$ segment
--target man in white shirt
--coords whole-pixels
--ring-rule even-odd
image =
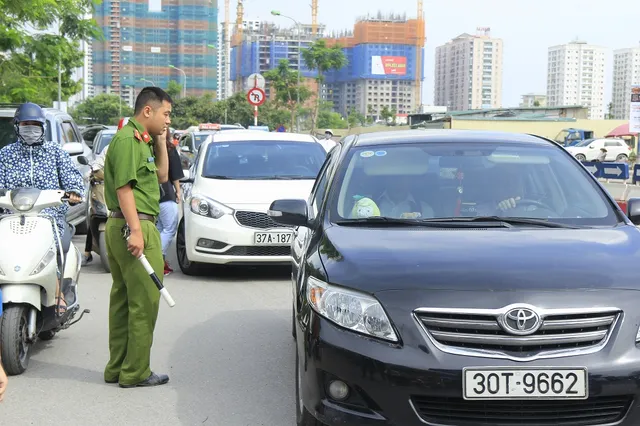
[[[409,219],[430,218],[434,218],[434,212],[431,206],[423,202],[417,202],[411,193],[410,188],[412,180],[410,176],[404,176],[391,180],[387,184],[387,188],[380,197],[377,203],[380,210],[381,216],[392,218],[405,218]]]
[[[325,138],[320,140],[319,141],[319,142],[324,148],[327,153],[328,153],[338,144],[332,139],[333,135],[332,130],[328,129],[325,132]]]

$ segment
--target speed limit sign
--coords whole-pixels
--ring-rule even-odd
[[[254,106],[260,106],[264,103],[266,99],[266,95],[264,91],[258,87],[254,87],[249,90],[247,94],[247,98],[250,104]]]

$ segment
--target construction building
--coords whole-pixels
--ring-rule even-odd
[[[308,69],[300,53],[309,47],[320,36],[314,30],[313,25],[300,25],[300,32],[297,25],[291,28],[282,28],[270,22],[260,22],[259,26],[248,25],[247,28],[243,28],[241,41],[237,36],[231,48],[230,71],[230,79],[233,83],[233,93],[246,91],[248,77],[254,73],[262,74],[278,66],[280,60],[288,60],[291,69],[298,72],[298,58],[300,54],[300,71],[303,78],[315,78],[317,73]],[[319,34],[324,31],[324,26],[319,26]],[[267,94],[269,95],[269,88],[267,84]]]
[[[110,0],[95,5],[94,17],[103,31],[104,39],[94,41],[92,46],[93,80],[95,94],[104,93],[118,94],[131,105],[137,91],[146,86],[153,85],[166,89],[170,80],[178,81],[186,90],[186,95],[217,94],[217,54],[218,32],[217,19],[218,13],[217,0]]]
[[[230,77],[231,65],[230,66],[231,54],[231,48],[229,43],[227,43],[228,39],[230,40],[231,34],[227,38],[225,21],[219,25],[218,40],[218,92],[217,90],[218,100],[225,100],[233,94],[233,83]],[[258,20],[243,20],[243,30],[247,32],[259,32],[261,22]]]
[[[452,110],[468,110],[498,108],[502,107],[503,43],[501,39],[491,37],[490,28],[478,27],[475,35],[465,33],[445,44],[436,48],[435,79],[435,104],[445,106]]]
[[[640,85],[640,46],[633,48],[614,50],[613,90],[612,102],[613,104],[613,119],[621,119],[628,120],[630,117],[630,112],[631,90],[633,85]]]
[[[548,106],[552,107],[563,105],[581,105],[590,108],[589,119],[603,119],[605,114],[604,105],[605,73],[607,48],[591,45],[583,41],[576,41],[570,43],[549,47],[548,52],[548,71],[547,86]]]
[[[425,27],[420,10],[418,19],[408,19],[403,16],[379,14],[375,17],[367,16],[358,19],[352,32],[333,36],[327,39],[329,45],[338,45],[342,47],[348,61],[347,66],[340,70],[328,72],[322,92],[325,99],[333,102],[335,111],[345,115],[353,110],[376,120],[380,119],[382,111],[385,107],[399,115],[405,115],[417,111],[421,104],[424,61]]]

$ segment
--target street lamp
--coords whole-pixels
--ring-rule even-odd
[[[173,65],[169,65],[169,67],[178,71],[182,73],[184,78],[184,83],[182,97],[185,98],[186,96],[186,92],[187,78],[186,74],[182,69],[178,68]]]
[[[300,106],[300,87],[301,81],[300,81],[302,69],[301,71],[301,26],[299,22],[293,18],[282,14],[278,11],[272,9],[271,14],[274,16],[280,16],[289,19],[294,22],[297,26],[298,32],[298,57],[297,88],[296,92],[297,98],[296,106],[299,110]],[[296,116],[296,130],[299,134],[300,130],[299,112]]]
[[[147,79],[141,78],[140,81],[144,82],[149,83],[153,86],[157,86],[156,85],[153,81]]]

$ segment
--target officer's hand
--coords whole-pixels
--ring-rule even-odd
[[[514,197],[516,198],[511,198],[504,200],[499,203],[498,204],[498,208],[503,211],[514,208],[516,207],[517,203],[520,199],[520,197]]]
[[[143,235],[141,231],[132,232],[128,240],[128,250],[134,257],[138,258],[142,255],[144,250],[144,246]]]

